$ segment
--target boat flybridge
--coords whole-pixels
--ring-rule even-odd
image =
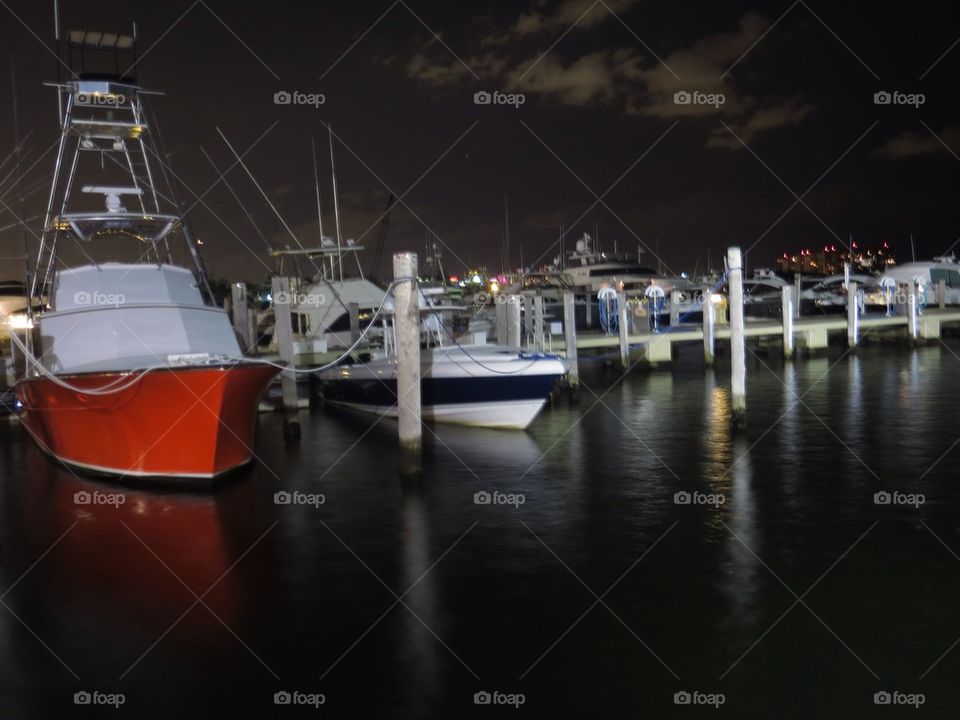
[[[387,297],[386,291],[361,274],[352,277],[344,271],[344,258],[355,257],[363,248],[349,240],[343,244],[336,243],[333,239],[324,237],[320,247],[275,250],[270,254],[280,259],[280,275],[285,274],[283,264],[287,260],[307,259],[313,271],[309,278],[295,281],[287,298],[272,298],[272,302],[286,301],[291,304],[293,331],[301,347],[308,347],[317,352],[350,348],[354,340],[351,325],[351,306],[356,305],[360,330],[365,330]]]
[[[638,247],[636,256],[623,254],[600,252],[594,248],[593,238],[586,232],[577,242],[574,251],[568,254],[563,271],[570,285],[589,288],[591,292],[595,293],[604,287],[612,287],[618,290],[642,290],[654,281],[668,293],[674,289],[690,289],[690,283],[684,278],[669,277],[641,264],[640,257],[644,251]]]
[[[70,75],[51,84],[57,91],[61,135],[27,303],[33,328],[23,348],[28,355],[29,373],[20,386],[21,422],[42,449],[70,467],[124,477],[213,478],[251,460],[255,417],[260,395],[278,371],[275,366],[244,358],[225,312],[215,305],[203,263],[177,195],[145,102],[148,95],[128,73],[136,64],[136,41],[131,35],[71,30],[57,48]]]

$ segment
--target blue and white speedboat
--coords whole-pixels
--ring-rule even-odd
[[[422,418],[439,422],[501,429],[526,429],[543,408],[556,384],[568,371],[566,360],[554,355],[527,352],[523,349],[496,345],[456,345],[421,349],[421,396]],[[322,398],[329,404],[393,417],[397,415],[396,379],[397,371],[396,358],[389,356],[362,364],[341,365],[318,373]]]

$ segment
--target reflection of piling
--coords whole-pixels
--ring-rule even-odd
[[[395,310],[397,373],[398,428],[401,458],[401,472],[405,474],[418,473],[421,467],[421,449],[422,443],[420,365],[420,324],[417,285],[418,259],[416,253],[404,252],[393,255]]]
[[[782,317],[783,339],[783,355],[785,359],[789,360],[793,358],[794,350],[794,288],[789,286],[782,287]]]
[[[743,280],[742,255],[739,247],[729,247],[727,254],[730,312],[731,352],[731,406],[732,418],[735,425],[745,425],[746,404],[745,391],[746,376],[744,312],[743,301]]]
[[[854,347],[858,344],[859,338],[859,306],[857,294],[858,288],[856,281],[850,281],[847,286],[847,331],[848,347]]]
[[[703,338],[704,360],[706,366],[709,367],[713,365],[715,360],[715,335],[716,313],[716,306],[712,301],[712,297],[708,294],[701,305],[702,309],[702,326]]]
[[[286,277],[272,277],[271,282],[271,291],[273,300],[276,338],[280,360],[290,368],[294,368],[295,362],[294,344],[292,326],[292,300],[290,290],[290,279]],[[299,405],[298,393],[295,375],[292,371],[284,370],[281,376],[281,383],[283,404],[286,409],[297,409]]]
[[[565,341],[566,358],[569,365],[568,382],[571,387],[577,387],[579,383],[578,360],[575,320],[575,294],[571,291],[563,291],[563,322]]]

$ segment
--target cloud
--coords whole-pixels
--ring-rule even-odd
[[[600,50],[566,59],[558,47],[544,55],[539,43],[522,42],[547,30],[568,29],[592,4],[594,0],[565,0],[556,5],[537,0],[531,10],[524,12],[504,34],[490,33],[478,44],[489,51],[465,58],[465,62],[484,84],[512,92],[533,93],[564,105],[617,107],[627,114],[666,120],[703,117],[722,118],[747,143],[760,133],[801,122],[815,108],[802,98],[755,97],[743,91],[734,74],[724,74],[762,37],[770,22],[757,12],[744,13],[734,30],[705,36],[666,55],[662,62],[632,43],[627,47]],[[457,87],[476,81],[469,70],[439,47],[417,53],[406,65],[407,76],[436,88]],[[743,146],[722,127],[710,132],[707,147],[740,150]],[[577,23],[578,28],[592,27],[612,15],[603,5],[598,4]],[[638,0],[604,0],[612,12],[619,13],[633,8]],[[675,101],[678,92],[711,96],[711,101],[684,103]],[[532,54],[528,46],[538,45]]]
[[[645,94],[632,107],[636,114],[668,119],[697,115],[730,114],[741,112],[753,102],[749,98],[740,96],[733,85],[731,76],[723,77],[725,71],[751,47],[767,28],[767,20],[751,11],[742,17],[736,32],[718,34],[702,38],[689,47],[674,51],[657,63],[645,68],[633,58],[622,58],[621,71],[628,77],[634,78],[644,86]],[[681,91],[724,95],[726,100],[720,108],[710,105],[680,105],[674,102],[674,94]]]
[[[611,52],[601,51],[580,57],[566,66],[554,55],[547,55],[534,65],[535,60],[525,65],[523,70],[514,70],[507,77],[506,86],[509,91],[532,92],[553,97],[563,104],[581,106],[600,101],[611,101],[615,94],[616,71],[611,62]]]
[[[471,79],[470,71],[459,62],[438,62],[433,60],[425,54],[417,53],[406,64],[405,69],[408,76],[423,83],[437,88],[448,87],[465,83]]]
[[[507,59],[492,52],[468,57],[462,63],[454,57],[448,55],[439,59],[435,59],[423,52],[414,55],[406,64],[405,69],[408,77],[437,88],[445,88],[458,87],[475,81],[474,73],[479,78],[489,80],[502,76],[507,66]]]
[[[900,159],[938,153],[948,153],[944,143],[951,148],[960,148],[960,126],[950,126],[945,128],[938,134],[940,139],[929,132],[918,132],[910,131],[904,132],[888,141],[884,146],[876,150],[871,154],[891,159]]]
[[[815,108],[797,95],[782,102],[757,108],[744,121],[737,123],[728,123],[730,131],[723,127],[715,128],[710,134],[707,141],[707,147],[735,150],[743,149],[744,143],[749,145],[758,133],[770,129],[799,123]]]
[[[536,5],[541,9],[534,9],[520,15],[511,29],[513,36],[522,36],[560,29],[565,31],[576,24],[576,28],[586,28],[594,26],[614,16],[610,13],[620,15],[638,4],[638,0],[605,0],[605,3],[600,3],[595,0],[563,0],[552,12],[543,9],[548,5],[544,0],[540,0]]]

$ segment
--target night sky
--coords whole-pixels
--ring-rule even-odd
[[[649,247],[646,263],[655,266],[657,247],[666,268],[703,272],[709,251],[714,268],[730,243],[747,248],[750,266],[770,265],[781,252],[853,239],[866,246],[889,241],[904,260],[914,233],[918,258],[945,253],[960,239],[956,194],[960,172],[960,121],[955,100],[960,47],[950,4],[836,2],[752,3],[537,0],[495,3],[407,2],[256,2],[213,0],[153,3],[63,0],[61,28],[127,32],[136,21],[140,36],[139,82],[167,94],[153,102],[188,204],[210,190],[189,214],[213,276],[260,282],[274,266],[266,249],[295,244],[238,165],[225,177],[250,211],[257,230],[226,189],[200,147],[224,170],[234,161],[216,128],[242,153],[260,138],[244,159],[298,238],[307,247],[318,243],[310,138],[317,140],[326,234],[333,230],[326,122],[333,124],[345,236],[372,247],[389,190],[403,198],[394,212],[386,250],[423,249],[429,226],[444,240],[447,272],[460,272],[467,263],[500,270],[506,195],[510,206],[512,265],[534,265],[557,256],[560,223],[567,223],[568,243],[596,226],[603,249]],[[10,64],[15,65],[19,119],[32,165],[57,138],[55,93],[41,82],[56,79],[52,2],[1,0],[0,161],[14,148]],[[20,236],[15,227],[0,232],[3,279],[22,276]],[[278,91],[324,94],[322,107],[273,104]],[[924,94],[921,107],[874,104],[878,91]],[[525,94],[523,106],[474,104],[477,91]],[[678,90],[726,96],[723,105],[679,105],[673,99]],[[27,197],[24,213],[39,233],[46,193],[42,190]],[[28,172],[24,185],[39,188],[54,166],[52,151]],[[3,201],[19,214],[17,195],[6,180]],[[0,207],[0,228],[15,222],[9,210]]]

